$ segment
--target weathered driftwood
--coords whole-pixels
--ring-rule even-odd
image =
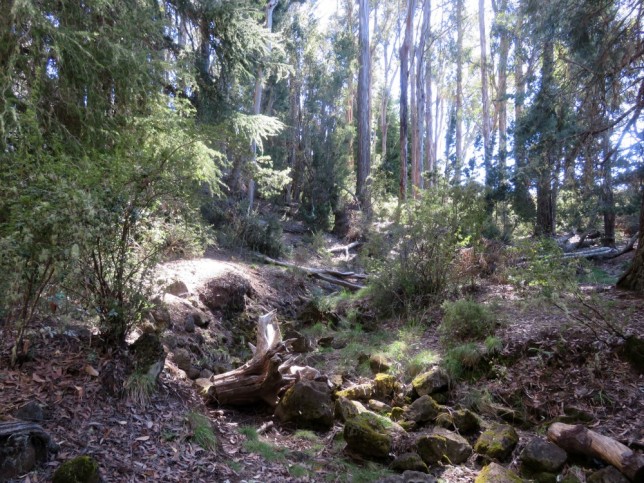
[[[547,434],[549,439],[566,451],[573,453],[581,454],[601,459],[611,464],[631,480],[637,482],[644,481],[644,456],[633,451],[628,447],[609,437],[599,434],[580,425],[570,425],[562,423],[554,423],[549,428]]]
[[[353,290],[359,290],[365,287],[357,283],[346,280],[348,278],[359,279],[361,280],[366,278],[366,275],[353,272],[343,272],[331,269],[320,269],[302,266],[287,262],[273,259],[262,255],[261,258],[267,263],[302,271],[318,279]]]
[[[30,422],[20,421],[11,421],[9,422],[0,422],[0,481],[5,481],[28,472],[34,467],[47,461],[49,453],[56,450],[56,445],[52,442],[50,437],[41,426]]]

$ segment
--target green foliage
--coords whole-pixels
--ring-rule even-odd
[[[147,373],[133,372],[127,379],[124,386],[126,395],[129,400],[140,406],[145,406],[149,403],[151,395],[153,394],[156,388],[156,380]]]
[[[486,307],[471,300],[463,299],[455,302],[445,301],[442,306],[444,313],[443,320],[440,326],[439,330],[441,337],[441,343],[446,347],[452,347],[462,342],[480,341],[493,334],[496,327],[496,322],[493,316]]]
[[[201,447],[208,451],[215,451],[217,444],[217,440],[210,422],[207,417],[199,413],[191,412],[187,416],[187,420],[192,432],[191,439]]]
[[[287,458],[284,450],[275,446],[275,445],[269,443],[261,440],[255,428],[249,426],[240,428],[240,433],[246,436],[247,439],[244,443],[244,448],[249,452],[258,454],[267,461],[275,462],[276,461],[283,461]]]
[[[478,344],[472,342],[460,345],[456,345],[450,348],[446,353],[443,360],[443,366],[453,380],[457,380],[461,379],[466,375],[481,369],[484,362],[485,350]]]
[[[484,217],[482,206],[483,197],[479,191],[472,185],[463,188],[439,189],[429,192],[418,202],[411,202],[403,209],[399,223],[393,228],[389,243],[381,244],[378,249],[381,253],[389,251],[384,260],[373,263],[371,268],[379,272],[374,279],[374,298],[382,310],[389,313],[408,307],[421,307],[431,303],[440,302],[448,290],[457,286],[459,280],[454,266],[459,248],[475,245],[479,239],[480,230]]]

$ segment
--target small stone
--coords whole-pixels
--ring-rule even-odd
[[[533,438],[526,446],[524,450],[521,454],[521,459],[523,467],[530,472],[537,473],[543,472],[556,473],[563,467],[567,459],[567,453],[557,445],[539,438]]]
[[[99,483],[101,480],[98,463],[91,456],[80,456],[65,462],[55,471],[52,479],[52,483]]]
[[[441,367],[437,367],[429,371],[421,374],[414,378],[412,382],[412,385],[415,391],[418,396],[429,395],[441,392],[447,392],[449,385],[449,378],[446,372]]]
[[[590,475],[587,479],[587,483],[628,483],[629,480],[613,466],[608,466],[597,471]]]
[[[188,333],[194,333],[195,331],[195,321],[194,316],[193,314],[189,314],[186,318],[184,326],[184,330]]]
[[[483,432],[475,443],[474,450],[478,453],[485,456],[502,461],[506,459],[511,455],[519,440],[518,435],[513,427],[508,425],[495,425]]]
[[[388,405],[382,402],[377,400],[372,399],[368,401],[368,405],[371,410],[378,413],[387,413],[391,412],[392,408]]]
[[[194,380],[198,379],[200,377],[201,371],[198,367],[192,366],[186,372],[189,379]]]
[[[401,475],[391,475],[376,481],[376,483],[436,483],[437,481],[435,477],[426,473],[415,471],[407,470]]]
[[[393,407],[391,411],[391,415],[390,416],[393,421],[399,421],[403,418],[404,414],[404,412],[403,408],[399,407]]]
[[[494,462],[483,468],[483,469],[475,479],[475,483],[522,483],[522,479],[514,472]]]
[[[44,412],[41,406],[35,401],[30,401],[18,409],[15,415],[16,418],[27,421],[42,421],[44,418]]]
[[[331,347],[332,344],[334,340],[334,336],[328,336],[324,337],[321,337],[318,341],[318,345],[321,347],[326,348]]]
[[[344,377],[340,374],[334,374],[328,377],[328,379],[334,389],[340,388],[344,381]]]
[[[208,379],[213,376],[213,372],[208,369],[202,369],[199,375],[199,379],[200,378]]]
[[[191,315],[193,316],[194,324],[198,327],[202,328],[206,328],[208,327],[210,323],[210,319],[202,316],[202,314],[198,312],[195,312]]]
[[[180,349],[176,349],[173,355],[173,360],[177,367],[182,370],[186,372],[190,371],[191,365],[191,357],[189,351],[183,348],[178,348]]]
[[[452,413],[453,423],[455,427],[460,433],[467,434],[473,433],[479,431],[481,427],[481,422],[479,418],[476,414],[471,411],[467,409],[460,409],[462,410],[457,410]]]
[[[416,450],[426,464],[431,465],[438,463],[457,465],[466,461],[472,453],[472,449],[469,443],[461,436],[455,433],[440,427],[434,427],[431,433],[422,435],[416,440]]]
[[[396,457],[396,458],[391,465],[391,470],[402,472],[410,470],[413,471],[418,471],[424,473],[428,473],[428,468],[421,458],[417,453],[405,453]]]
[[[298,332],[294,330],[290,330],[284,333],[284,340],[291,340],[291,349],[296,353],[302,353],[311,352],[312,348],[311,344],[307,337]]]
[[[374,374],[388,372],[392,365],[391,361],[381,354],[374,354],[369,359],[369,364],[371,369]]]
[[[189,294],[189,290],[187,286],[182,280],[176,280],[171,283],[165,288],[165,292],[171,294],[175,296],[180,296]]]

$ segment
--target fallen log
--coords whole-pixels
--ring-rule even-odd
[[[593,258],[601,256],[605,256],[610,254],[616,250],[610,247],[600,247],[572,252],[564,253],[561,258],[565,259],[576,258]]]
[[[611,464],[631,480],[637,482],[644,481],[644,456],[631,450],[626,446],[613,439],[590,430],[581,425],[570,425],[562,423],[554,423],[548,428],[547,435],[550,440],[568,452],[580,454],[597,458]]]
[[[366,275],[362,274],[357,274],[353,272],[343,272],[331,269],[320,269],[302,266],[287,262],[273,259],[267,256],[257,254],[267,263],[289,268],[291,268],[302,271],[318,279],[356,291],[365,287],[357,283],[345,280],[347,278],[362,279],[366,279]]]
[[[354,248],[356,248],[364,244],[360,241],[356,241],[344,246],[330,248],[327,252],[333,253],[337,253],[344,252],[347,259],[349,258],[349,251]]]
[[[50,453],[56,451],[57,447],[42,427],[34,423],[22,421],[11,421],[9,422],[0,422],[0,481],[6,481],[29,472],[35,467],[46,462]]]
[[[626,245],[621,249],[609,254],[598,257],[604,259],[610,259],[618,257],[630,251],[634,250],[634,246],[637,241],[639,237],[639,231],[634,236],[630,238]]]

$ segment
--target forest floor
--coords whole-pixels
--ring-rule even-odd
[[[84,453],[98,459],[105,482],[154,481],[198,482],[373,481],[388,474],[386,466],[345,453],[340,423],[330,431],[319,433],[281,425],[264,406],[241,409],[209,407],[198,394],[191,380],[168,358],[157,389],[146,406],[105,394],[97,375],[108,363],[110,355],[98,353],[87,333],[53,315],[41,320],[32,330],[33,359],[12,370],[8,366],[9,340],[0,340],[0,420],[11,420],[16,411],[29,401],[36,401],[46,410],[41,424],[61,448],[55,457],[43,467],[18,479],[30,483],[50,481],[54,469],[64,460]],[[589,426],[634,448],[644,449],[644,379],[620,358],[617,343],[605,330],[596,335],[597,320],[589,328],[573,309],[569,314],[545,301],[500,283],[481,283],[472,296],[491,307],[501,323],[502,350],[490,376],[475,382],[460,382],[451,392],[450,405],[466,405],[491,418],[500,417],[498,408],[512,408],[514,421],[521,421],[519,448],[533,434],[543,434],[548,424],[557,418],[586,418]],[[359,362],[361,354],[381,353],[397,362],[391,371],[406,384],[421,369],[439,362],[442,352],[437,331],[442,312],[436,308],[412,320],[402,317],[376,321],[368,331],[363,328],[319,323],[295,327],[313,339],[330,335],[338,342],[337,349],[316,347],[304,360],[329,375],[341,375],[344,381],[361,382],[371,376]],[[190,291],[216,274],[240,273],[251,281],[254,291],[252,306],[254,313],[277,309],[282,322],[292,325],[303,302],[327,296],[334,289],[294,271],[252,261],[243,253],[212,249],[203,260],[182,261],[164,265],[164,275],[189,280]],[[644,338],[644,298],[616,290],[609,284],[629,260],[627,256],[593,265],[588,273],[596,276],[580,281],[580,290],[625,330]],[[303,240],[301,236],[285,235],[293,248],[293,260],[309,266],[343,265],[345,256],[330,256],[325,249],[340,242],[330,237]],[[190,414],[197,412],[208,416],[216,432],[217,448],[209,451],[196,444]],[[432,472],[446,482],[472,482],[481,467],[473,456],[465,465],[434,468]]]

